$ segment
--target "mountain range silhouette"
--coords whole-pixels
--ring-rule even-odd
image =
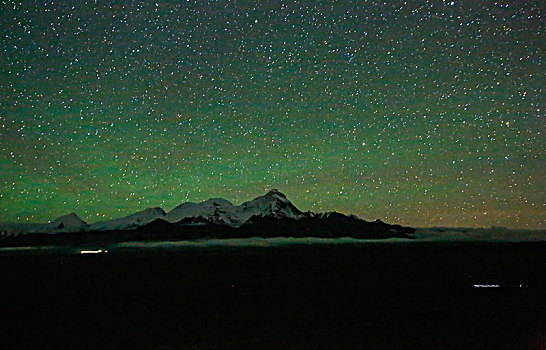
[[[74,213],[62,216],[46,224],[10,224],[0,225],[0,246],[38,245],[51,244],[71,245],[91,243],[101,244],[131,241],[151,241],[217,238],[280,237],[320,237],[325,238],[350,237],[363,239],[410,238],[409,234],[416,232],[413,228],[387,224],[379,220],[369,222],[352,215],[345,215],[337,212],[317,213],[300,211],[280,190],[272,189],[264,195],[238,205],[221,198],[214,198],[198,203],[186,202],[167,212],[158,207],[149,208],[131,215],[112,220],[88,224]]]

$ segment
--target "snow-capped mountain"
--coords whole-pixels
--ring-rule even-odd
[[[274,189],[265,194],[250,201],[245,202],[240,205],[234,205],[225,199],[217,198],[210,199],[199,203],[186,202],[178,206],[168,213],[163,219],[173,223],[189,218],[204,218],[214,223],[225,224],[236,227],[241,225],[247,221],[251,216],[272,216],[276,218],[297,218],[303,214],[288,200],[284,194]]]
[[[46,233],[86,231],[86,232],[136,229],[158,219],[171,223],[178,223],[184,225],[194,225],[208,223],[212,223],[234,227],[238,227],[242,225],[252,217],[292,218],[296,219],[309,216],[313,213],[303,213],[290,202],[284,194],[274,188],[263,195],[238,205],[234,205],[230,201],[220,198],[212,198],[199,203],[186,202],[176,207],[167,213],[161,207],[153,207],[121,218],[89,224],[82,220],[74,213],[62,216],[48,223],[40,224],[0,224],[0,236],[7,236],[16,235],[24,233]]]
[[[199,203],[186,202],[176,207],[168,213],[158,207],[153,207],[121,218],[89,224],[82,220],[74,213],[62,216],[46,224],[8,224],[0,225],[0,232],[2,236],[7,236],[30,232],[41,233],[49,233],[73,231],[101,231],[133,229],[147,224],[157,219],[161,219],[170,223],[195,224],[207,222],[226,225],[234,227],[238,227],[245,223],[249,218],[267,216],[275,218],[299,218],[305,215],[290,202],[284,194],[274,189],[263,195],[238,205],[233,205],[230,201],[220,198],[212,198]]]
[[[130,241],[169,240],[185,240],[213,238],[283,237],[325,237],[330,238],[350,236],[356,238],[370,239],[393,238],[409,238],[408,234],[414,232],[414,229],[397,225],[390,225],[379,221],[368,222],[352,215],[349,216],[335,212],[320,214],[309,212],[303,213],[290,202],[285,195],[277,190],[272,190],[264,195],[238,205],[234,205],[225,199],[214,198],[198,203],[183,203],[167,213],[158,207],[150,208],[122,218],[91,224],[87,224],[73,213],[56,219],[46,224],[28,224],[0,225],[0,246],[52,245],[57,244],[87,244],[91,242],[105,244]],[[35,233],[29,235],[21,233]]]
[[[195,218],[199,217],[208,218],[212,218],[216,216],[218,219],[213,221],[218,222],[225,223],[225,221],[219,218],[220,214],[233,207],[233,204],[227,200],[220,198],[212,198],[200,203],[186,202],[176,207],[167,214],[163,219],[173,223],[186,218]]]
[[[303,213],[292,204],[283,193],[275,189],[273,189],[263,196],[258,197],[242,204],[238,208],[240,213],[241,223],[243,223],[248,220],[252,216],[258,215],[265,216],[271,216],[277,218],[299,218]]]
[[[166,214],[162,208],[158,207],[151,207],[136,213],[121,218],[95,223],[87,226],[86,230],[96,231],[113,230],[119,230],[124,229],[133,228],[144,225],[154,220],[159,218],[163,218]]]

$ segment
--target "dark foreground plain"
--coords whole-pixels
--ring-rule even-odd
[[[546,349],[546,243],[401,243],[373,243],[361,245],[319,245],[269,248],[199,248],[176,250],[111,249],[109,254],[87,256],[48,252],[0,252],[1,282],[2,348],[79,349],[454,349]],[[502,288],[475,288],[473,284],[500,284]]]

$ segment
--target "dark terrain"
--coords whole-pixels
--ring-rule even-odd
[[[282,237],[312,237],[329,238],[350,237],[364,239],[411,238],[410,234],[415,232],[414,228],[388,224],[378,220],[370,222],[351,216],[332,212],[311,217],[307,216],[299,219],[289,218],[278,218],[271,216],[253,216],[241,226],[235,227],[223,224],[218,224],[202,217],[192,218],[186,218],[176,223],[171,223],[161,219],[157,219],[143,226],[123,230],[101,231],[85,231],[65,232],[53,234],[49,233],[30,233],[11,236],[0,236],[0,247],[41,246],[76,246],[93,244],[98,245],[108,245],[113,243],[143,241],[145,242],[191,240],[213,238],[238,238],[259,237],[263,238]]]
[[[546,349],[546,243],[411,243],[407,242],[333,246],[306,246],[275,248],[245,248],[162,250],[111,249],[107,255],[71,255],[58,252],[0,252],[2,291],[0,296],[3,348],[80,349],[130,348],[135,349]],[[473,284],[501,284],[501,288],[474,288]]]

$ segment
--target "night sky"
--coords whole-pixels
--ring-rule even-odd
[[[352,212],[365,219],[421,226],[469,226],[546,227],[545,53],[546,1],[534,1],[219,1],[1,1],[0,5],[0,222],[43,222],[73,211],[89,222],[124,216],[154,205],[168,210],[183,202],[222,197],[238,204],[278,187],[300,210]]]

